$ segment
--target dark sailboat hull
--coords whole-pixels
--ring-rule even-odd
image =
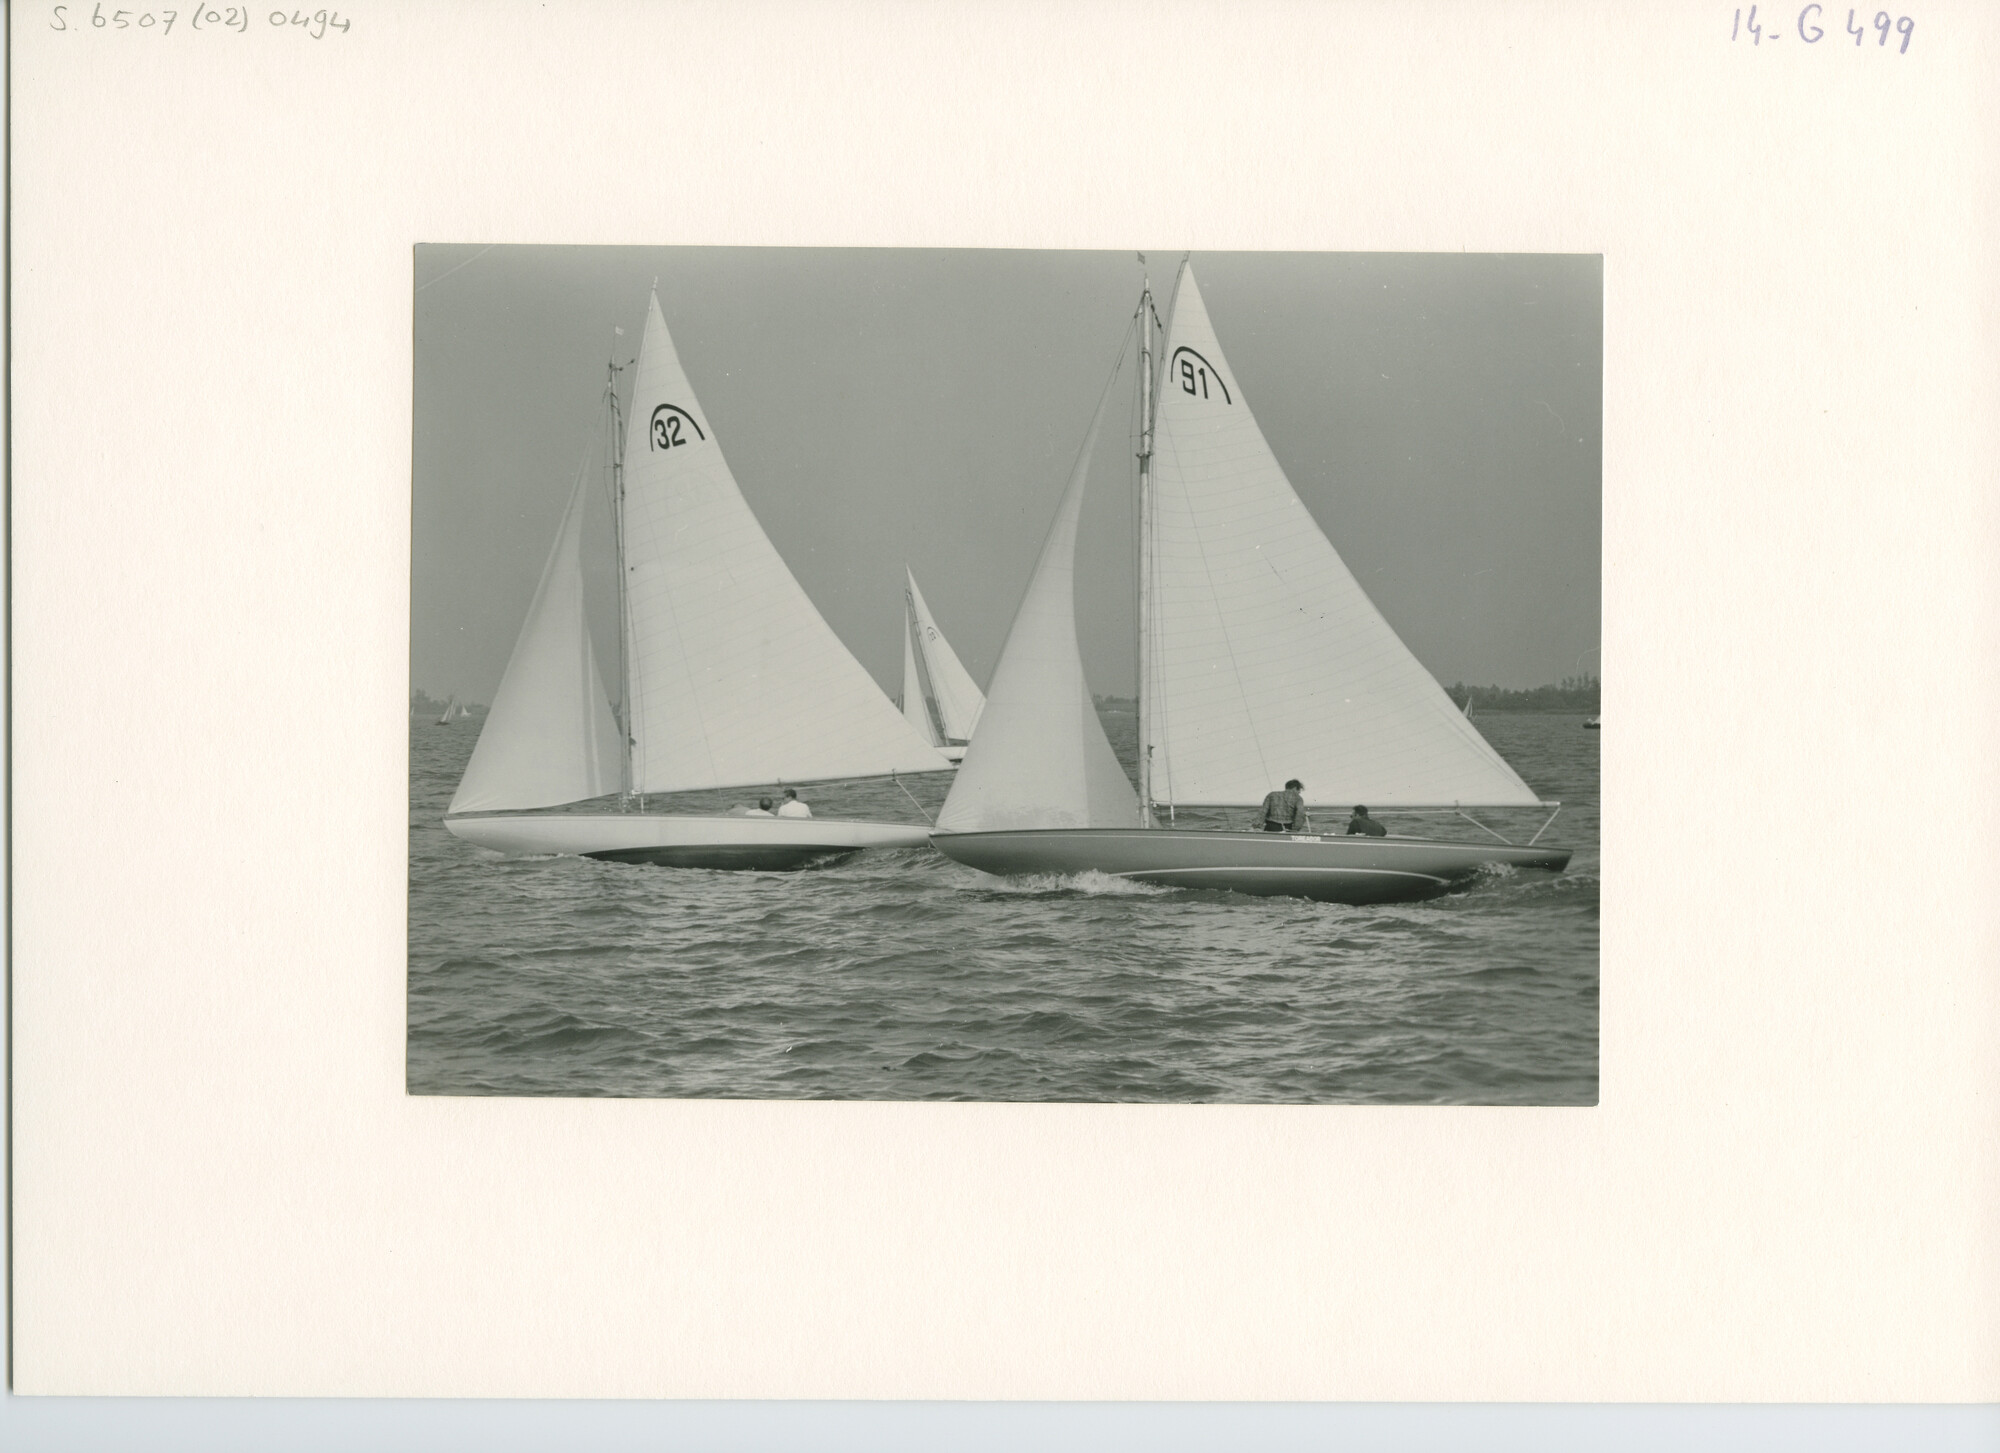
[[[444,826],[455,835],[484,848],[510,856],[573,855],[651,866],[759,871],[791,871],[836,862],[864,849],[922,847],[929,831],[924,826],[827,818],[790,818],[632,813],[525,812],[446,817]]]
[[[1095,872],[1169,887],[1220,890],[1265,896],[1292,896],[1354,905],[1431,897],[1469,879],[1491,864],[1561,872],[1572,854],[1566,849],[1407,838],[1344,837],[1130,828],[933,833],[930,841],[944,854],[971,867],[1001,876]]]

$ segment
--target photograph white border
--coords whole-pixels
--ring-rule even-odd
[[[1721,7],[758,4],[742,8],[430,4],[357,8],[349,32],[55,33],[48,6],[15,7],[12,25],[13,1386],[42,1393],[864,1398],[1955,1401],[2000,1396],[1995,933],[1994,600],[1992,12],[1969,2],[1926,9],[1908,55],[1742,43]],[[454,241],[1089,247],[1176,236],[1197,248],[1603,252],[1606,259],[1603,1103],[1587,1110],[422,1101],[402,1095],[411,246]],[[1923,835],[1920,861],[1866,829],[1879,803]]]

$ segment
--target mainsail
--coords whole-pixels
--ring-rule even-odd
[[[581,473],[523,627],[449,811],[453,813],[552,806],[606,795],[620,790],[620,755],[617,729],[591,644],[585,608],[580,546],[589,470]]]
[[[902,716],[834,633],[783,562],[743,498],[679,361],[654,294],[639,356],[624,458],[624,549],[633,790],[654,793],[758,783],[948,770],[949,764]]]
[[[905,718],[935,746],[969,742],[985,703],[984,697],[938,628],[910,570],[906,567],[903,711]]]
[[[1376,610],[1292,488],[1257,424],[1218,343],[1191,270],[1183,271],[1159,370],[1152,465],[1151,592],[1145,676],[1152,756],[1151,796],[1163,805],[1252,805],[1288,778],[1301,778],[1313,804],[1533,806],[1539,798],[1483,739]]]
[[[1084,674],[1075,630],[1074,581],[1076,536],[1087,471],[1104,411],[1102,400],[996,667],[980,724],[941,811],[936,827],[944,832],[1137,826],[1137,799],[1104,734]]]

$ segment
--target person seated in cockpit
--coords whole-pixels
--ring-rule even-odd
[[[1370,816],[1366,807],[1362,805],[1355,805],[1346,829],[1346,835],[1363,835],[1383,837],[1388,835],[1386,827]]]

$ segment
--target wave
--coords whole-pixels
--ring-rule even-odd
[[[985,875],[922,847],[866,852],[807,874],[742,874],[651,868],[557,856],[511,861],[480,852],[437,826],[471,734],[416,733],[409,856],[406,1082],[413,1093],[792,1099],[1288,1103],[1591,1103],[1597,1095],[1599,846],[1595,809],[1595,735],[1526,718],[1497,723],[1525,743],[1548,736],[1547,793],[1585,804],[1560,818],[1583,871],[1487,870],[1453,892],[1419,902],[1356,906],[1151,885],[1094,871],[1010,879]],[[895,803],[823,796],[828,814],[883,817]]]
[[[1151,897],[1175,894],[1181,890],[1120,877],[1094,870],[1073,874],[1042,874],[999,877],[982,874],[957,886],[999,896],[1035,896],[1066,895],[1130,897]]]

